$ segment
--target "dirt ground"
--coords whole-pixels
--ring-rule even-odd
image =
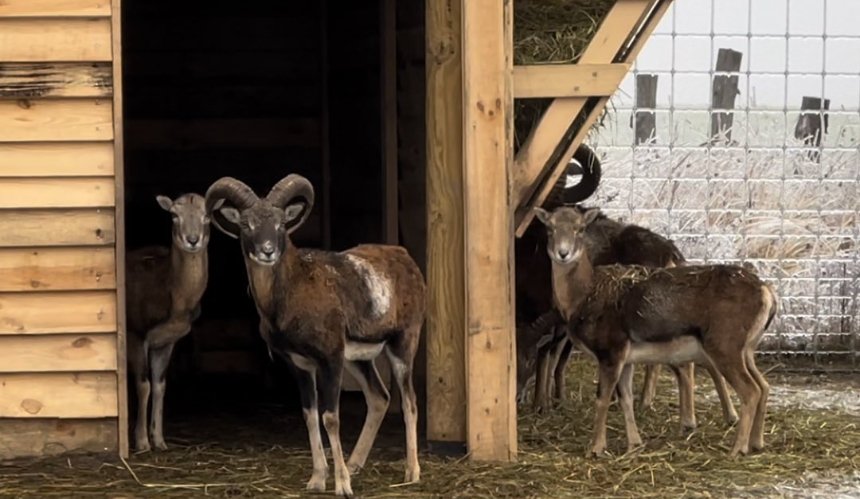
[[[593,366],[584,360],[571,363],[567,402],[548,415],[536,415],[525,409],[520,413],[518,463],[501,465],[473,463],[464,459],[440,457],[421,452],[422,483],[403,486],[403,436],[400,415],[389,415],[365,470],[353,477],[353,489],[359,497],[721,497],[860,498],[860,375],[767,374],[773,388],[767,423],[766,451],[732,461],[727,455],[735,430],[724,423],[709,378],[698,373],[696,407],[699,426],[691,435],[680,436],[674,383],[665,370],[654,409],[636,412],[645,447],[626,455],[621,414],[615,407],[610,415],[608,439],[611,455],[596,460],[583,457],[590,437],[594,387]],[[35,460],[18,460],[0,464],[0,497],[302,497],[311,467],[305,427],[298,410],[277,405],[257,405],[179,415],[166,421],[169,451],[134,455],[124,462],[112,456],[79,455]],[[357,394],[348,394],[344,402],[343,442],[350,449],[360,428],[363,409]],[[334,484],[329,478],[329,495]]]

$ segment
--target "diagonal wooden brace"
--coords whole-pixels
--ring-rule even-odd
[[[517,205],[515,224],[517,237],[522,236],[533,217],[533,207],[543,203],[556,181],[566,168],[570,158],[587,134],[610,98],[601,92],[590,97],[570,97],[556,98],[545,113],[518,153],[515,161],[513,192]],[[622,64],[631,64],[671,3],[671,0],[619,0],[609,12],[580,60],[580,65],[612,65],[617,59]],[[587,115],[579,123],[577,129],[572,129],[575,120],[587,107]],[[621,83],[623,75],[617,80],[616,87]]]

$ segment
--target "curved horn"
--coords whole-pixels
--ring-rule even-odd
[[[284,210],[288,204],[293,204],[297,202],[304,204],[301,215],[288,222],[287,231],[289,233],[295,230],[303,224],[310,214],[314,203],[314,190],[312,185],[309,180],[302,176],[297,174],[290,174],[274,185],[269,192],[266,198],[272,205]]]
[[[240,211],[250,208],[259,198],[250,187],[237,179],[230,177],[223,177],[213,183],[206,192],[205,199],[206,212],[210,215],[215,226],[222,232],[233,238],[238,238],[239,232],[239,227],[225,218],[218,209],[223,202],[227,202]]]
[[[600,161],[597,155],[591,147],[582,143],[572,157],[577,164],[570,164],[564,176],[560,177],[544,204],[545,209],[552,210],[562,205],[574,205],[586,199],[594,193],[599,185],[602,174],[602,169]],[[583,174],[580,182],[570,188],[565,188],[566,176],[579,173]]]

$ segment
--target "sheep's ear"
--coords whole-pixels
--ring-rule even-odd
[[[548,211],[540,207],[535,207],[534,210],[536,216],[541,223],[545,225],[548,225],[551,215]]]
[[[585,225],[589,225],[591,223],[597,218],[600,213],[600,208],[590,208],[585,212],[583,216]]]
[[[156,199],[161,208],[166,211],[170,211],[173,205],[173,201],[169,197],[162,195],[156,195]]]
[[[536,345],[536,348],[539,349],[546,345],[550,343],[553,338],[553,334],[545,334],[541,336]]]
[[[239,224],[240,220],[240,213],[236,208],[232,207],[224,207],[220,209],[220,213],[223,215],[226,220],[234,224]]]
[[[284,208],[286,219],[286,224],[288,228],[288,233],[291,233],[299,228],[301,225],[300,221],[304,211],[307,209],[307,205],[303,202],[287,205],[285,209]]]

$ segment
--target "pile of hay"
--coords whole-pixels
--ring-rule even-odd
[[[519,0],[514,3],[514,64],[576,63],[594,35],[599,25],[616,0]],[[527,136],[550,103],[551,99],[521,99],[515,103],[515,144],[517,148]]]
[[[793,375],[767,375],[774,388],[766,422],[766,451],[735,460],[727,456],[735,431],[725,424],[710,378],[697,372],[696,404],[699,428],[688,437],[679,434],[676,384],[668,372],[661,377],[653,411],[638,410],[637,419],[646,446],[633,454],[625,454],[623,415],[615,403],[609,414],[608,448],[612,455],[597,460],[584,457],[591,438],[596,372],[592,361],[575,358],[568,369],[568,402],[545,416],[524,411],[519,417],[519,455],[516,464],[481,463],[420,453],[422,476],[419,484],[403,485],[403,430],[399,414],[389,414],[365,469],[352,478],[354,491],[363,498],[421,497],[430,498],[667,497],[830,497],[860,493],[860,421],[855,413],[829,408],[812,409],[791,404],[783,394],[790,386],[810,393],[827,387],[847,391],[860,389],[857,378],[833,379]],[[244,413],[231,414],[207,412],[167,421],[169,451],[132,456],[126,463],[111,456],[78,456],[9,462],[0,465],[0,495],[7,497],[221,497],[306,497],[304,487],[312,467],[305,426],[298,409],[271,407],[249,407]],[[345,447],[351,449],[360,430],[364,412],[362,404],[349,404],[341,423]],[[636,369],[636,388],[641,387],[643,369]],[[329,493],[317,497],[331,497],[332,479],[328,478]]]

